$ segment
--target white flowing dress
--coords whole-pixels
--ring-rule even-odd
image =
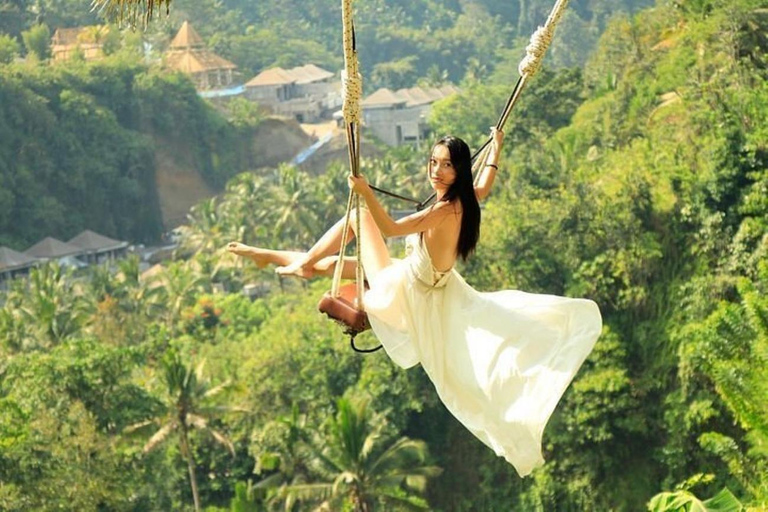
[[[510,290],[486,293],[476,291],[466,283],[455,269],[443,273],[436,271],[421,237],[416,234],[406,237],[406,259],[395,261],[369,281],[370,289],[365,295],[365,305],[373,331],[392,360],[401,367],[408,368],[420,363],[433,383],[440,398],[451,413],[480,440],[513,465],[520,476],[525,476],[544,462],[541,452],[542,432],[562,395],[594,345],[601,331],[602,321],[598,307],[593,301]]]

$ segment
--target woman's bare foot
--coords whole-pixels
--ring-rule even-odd
[[[260,249],[237,242],[230,242],[226,248],[228,251],[239,256],[246,257],[254,261],[259,268],[264,268],[269,262],[266,255]]]
[[[314,265],[304,258],[285,266],[277,267],[275,271],[278,274],[283,276],[292,275],[307,279],[313,277],[314,273]]]

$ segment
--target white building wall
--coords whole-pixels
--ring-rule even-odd
[[[245,96],[249,99],[257,102],[266,106],[270,106],[280,102],[290,100],[293,96],[294,93],[292,84],[284,85],[246,86]]]
[[[369,130],[378,138],[390,146],[397,146],[409,143],[417,143],[423,140],[427,131],[426,117],[429,110],[429,105],[407,108],[390,107],[386,108],[365,108],[363,115],[365,127]]]

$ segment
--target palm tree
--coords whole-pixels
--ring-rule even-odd
[[[326,206],[318,203],[316,195],[313,191],[317,184],[304,172],[294,167],[282,164],[275,172],[275,182],[270,189],[271,200],[268,208],[277,213],[276,220],[272,225],[272,245],[292,246],[296,248],[310,247],[324,226]]]
[[[14,289],[7,296],[4,304],[0,311],[0,331],[4,336],[0,339],[2,342],[0,349],[4,349],[13,352],[18,352],[37,345],[30,332],[29,324],[21,313],[20,307],[22,295]],[[0,353],[0,355],[5,360],[5,354]]]
[[[167,389],[165,409],[161,415],[126,428],[125,432],[130,433],[146,429],[154,425],[159,427],[143,447],[143,452],[148,453],[168,439],[173,432],[177,434],[181,454],[187,463],[194,504],[196,512],[200,512],[200,502],[197,486],[194,455],[189,438],[189,431],[194,428],[209,433],[216,442],[224,446],[234,455],[234,446],[228,438],[210,426],[210,418],[218,412],[235,410],[236,408],[208,405],[211,399],[226,389],[228,382],[210,388],[208,381],[202,377],[202,363],[194,370],[183,363],[179,355],[175,353],[168,353],[163,361],[163,372]]]
[[[219,206],[216,197],[204,200],[191,208],[187,217],[189,225],[182,239],[182,247],[187,250],[194,253],[199,252],[211,252],[217,248],[223,247],[228,240],[221,236],[222,227],[219,215]]]
[[[157,290],[163,304],[167,325],[174,330],[184,308],[193,305],[196,299],[196,293],[205,291],[205,281],[202,276],[193,271],[190,265],[183,262],[177,262],[171,264],[160,273],[152,277],[149,285],[152,289]]]
[[[108,17],[115,18],[120,22],[126,19],[131,26],[135,26],[140,18],[144,26],[150,22],[154,15],[156,7],[161,9],[165,5],[165,11],[168,15],[170,7],[171,0],[92,0],[92,10],[101,12],[105,12]]]
[[[311,455],[308,466],[322,481],[315,483],[289,485],[283,488],[284,496],[320,502],[321,509],[339,510],[345,500],[350,500],[355,512],[372,512],[377,505],[382,504],[388,510],[426,510],[426,504],[417,496],[424,492],[427,479],[438,475],[442,471],[438,467],[426,465],[427,449],[425,442],[404,437],[392,441],[382,436],[381,428],[376,428],[370,420],[366,401],[352,402],[341,398],[338,402],[338,413],[330,423],[327,437],[309,442],[308,447]]]
[[[142,340],[154,311],[158,309],[159,296],[162,291],[160,287],[151,287],[140,280],[140,260],[136,255],[116,261],[117,273],[111,269],[112,264],[106,264],[89,267],[90,277],[89,281],[90,299],[96,304],[95,321],[91,323],[93,332],[101,339],[108,339],[122,343],[130,342],[134,343]]]
[[[20,303],[19,312],[26,321],[39,328],[43,344],[57,344],[76,333],[81,329],[87,317],[87,306],[83,300],[81,294],[77,291],[70,271],[65,271],[57,263],[51,263],[31,270],[28,291],[26,295]]]
[[[228,240],[241,240],[245,243],[252,245],[262,238],[273,217],[269,203],[270,196],[269,187],[264,177],[250,173],[242,173],[229,181],[224,199],[219,206],[219,220],[222,230]]]

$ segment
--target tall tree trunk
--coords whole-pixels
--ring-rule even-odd
[[[186,423],[182,422],[181,423],[182,450],[187,461],[191,487],[193,496],[195,511],[200,512],[200,507],[199,498],[196,480],[196,475],[194,466],[194,462],[188,439],[187,428]]]

